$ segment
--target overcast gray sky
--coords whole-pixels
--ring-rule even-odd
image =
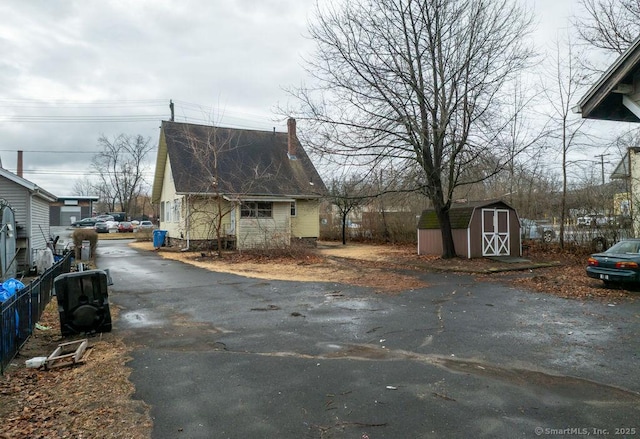
[[[111,138],[121,133],[150,137],[157,146],[160,122],[169,118],[169,99],[174,100],[176,120],[255,129],[287,129],[282,121],[278,121],[272,111],[277,104],[286,102],[287,96],[282,88],[298,85],[305,80],[300,57],[314,49],[312,43],[304,37],[308,14],[312,13],[314,0],[136,0],[132,1],[112,0],[93,1],[83,0],[4,0],[0,5],[0,155],[4,168],[15,173],[17,150],[24,150],[24,177],[58,196],[70,195],[75,181],[90,172],[89,162],[97,149],[97,140],[101,133]],[[538,33],[541,44],[555,36],[556,29],[568,26],[567,18],[577,6],[577,0],[522,0],[529,6],[534,7],[540,22]],[[150,183],[154,172],[152,166],[147,176]],[[156,161],[153,149],[150,164]]]

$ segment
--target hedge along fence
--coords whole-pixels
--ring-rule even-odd
[[[0,304],[1,313],[0,324],[0,373],[4,373],[6,368],[31,335],[36,324],[40,319],[45,308],[51,300],[55,276],[70,272],[72,254],[69,252],[40,276],[18,291],[7,300]]]

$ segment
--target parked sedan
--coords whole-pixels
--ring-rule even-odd
[[[588,260],[588,265],[585,271],[589,277],[602,280],[606,285],[625,283],[640,283],[640,239],[627,239],[619,242],[604,252],[593,254]]]
[[[97,221],[95,218],[84,218],[84,219],[72,223],[70,227],[79,228],[94,228]]]
[[[109,231],[109,227],[107,222],[105,221],[99,221],[95,223],[95,229],[97,233],[108,233]]]
[[[152,222],[147,220],[142,220],[138,226],[139,229],[153,229],[154,227],[153,223]]]
[[[134,231],[134,227],[132,223],[127,221],[122,221],[124,222],[120,222],[118,226],[118,232],[126,233],[127,232],[132,232]]]

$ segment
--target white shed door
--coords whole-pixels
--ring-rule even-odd
[[[509,210],[503,209],[482,209],[482,251],[483,256],[501,256],[510,255],[509,228]]]

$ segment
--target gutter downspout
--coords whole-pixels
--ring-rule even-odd
[[[180,250],[184,252],[189,251],[190,247],[190,226],[189,228],[190,220],[190,202],[189,204],[190,199],[190,195],[187,195],[185,199],[186,201],[186,216],[185,220],[186,236],[186,247]]]
[[[29,232],[27,238],[27,265],[30,271],[32,269],[33,253],[34,249],[32,248],[33,242],[34,229],[33,220],[33,207],[35,192],[30,191],[29,204],[28,209],[29,213],[28,218],[29,216],[29,226],[28,228]]]

